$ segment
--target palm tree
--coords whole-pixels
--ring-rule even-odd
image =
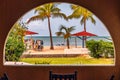
[[[63,25],[61,25],[59,29],[59,32],[56,32],[57,37],[58,36],[62,36],[61,35],[65,38],[63,39],[67,39],[66,42],[67,40],[67,44],[68,50],[70,48],[69,45],[69,39],[71,36],[70,32],[71,33],[74,29],[75,30],[74,28],[75,26],[68,27],[68,28]]]
[[[86,33],[86,22],[87,20],[91,20],[91,22],[95,24],[96,22],[94,18],[93,19],[93,14],[91,12],[84,8],[77,5],[71,5],[71,10],[72,8],[73,12],[70,16],[67,17],[70,19],[75,18],[80,19],[78,18],[82,19],[80,21],[81,25],[84,25],[84,30]],[[86,36],[83,36],[83,46],[84,48],[84,43],[86,43]]]
[[[67,18],[65,14],[64,13],[60,13],[61,10],[58,8],[57,9],[57,5],[53,3],[48,3],[50,4],[46,4],[42,6],[40,6],[36,8],[35,9],[35,14],[37,11],[38,15],[36,15],[30,18],[27,23],[31,22],[29,21],[39,20],[43,20],[48,19],[48,26],[49,30],[50,40],[51,46],[50,44],[50,49],[54,49],[53,45],[52,34],[50,23],[50,18],[52,17],[53,18],[58,17],[65,18],[63,19],[67,20]]]
[[[71,10],[72,8],[73,12],[70,16],[68,16],[69,19],[76,18],[78,19],[81,18],[80,22],[82,26],[83,24],[84,26],[84,31],[86,31],[86,22],[87,20],[91,20],[91,22],[95,24],[96,22],[94,18],[93,19],[93,14],[91,12],[84,8],[77,5],[71,5]]]

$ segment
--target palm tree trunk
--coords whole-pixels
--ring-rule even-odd
[[[52,49],[54,49],[53,45],[52,34],[50,24],[50,17],[48,17],[48,25],[50,37],[50,41],[51,45],[50,43],[50,49],[54,50]]]
[[[86,18],[84,18],[84,30],[86,33]]]
[[[84,36],[83,39],[83,49],[86,45],[86,36]],[[84,18],[84,30],[86,33],[86,18]]]
[[[67,39],[67,44],[68,50],[70,48],[69,45],[69,39]]]

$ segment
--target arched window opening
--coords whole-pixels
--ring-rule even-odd
[[[18,20],[14,25],[9,33],[7,38],[6,41],[4,52],[4,65],[27,65],[31,66],[36,65],[43,65],[47,66],[56,65],[65,65],[72,66],[70,65],[79,66],[83,65],[87,66],[92,65],[90,66],[99,65],[115,65],[115,61],[114,46],[112,39],[108,31],[105,26],[93,13],[86,9],[80,6],[72,4],[66,3],[49,3],[37,7],[27,13]]]

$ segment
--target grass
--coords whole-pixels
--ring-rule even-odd
[[[24,58],[20,59],[20,61],[25,62],[32,64],[54,64],[52,65],[57,64],[73,64],[71,65],[78,64],[113,64],[114,62],[114,60],[110,58],[101,58],[97,59],[93,58],[77,57],[72,58],[68,57],[66,58]]]

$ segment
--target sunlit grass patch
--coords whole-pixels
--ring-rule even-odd
[[[52,65],[57,64],[64,64],[62,65],[67,64],[73,65],[80,64],[91,64],[89,65],[94,64],[113,64],[114,62],[115,61],[111,58],[98,58],[100,59],[92,58],[78,57],[76,57],[72,58],[74,57],[70,58],[72,57],[69,57],[65,58],[24,58],[20,59],[20,61],[25,62],[32,64],[54,64]]]

